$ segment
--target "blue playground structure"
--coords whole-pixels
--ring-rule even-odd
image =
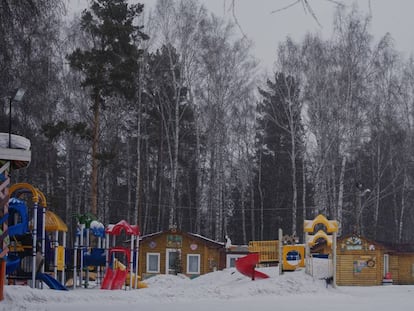
[[[44,195],[37,189],[27,184],[23,183],[14,185],[10,188],[9,213],[8,220],[8,232],[10,240],[9,251],[6,261],[6,273],[9,284],[16,284],[16,282],[25,284],[30,283],[31,287],[42,286],[39,284],[44,283],[51,289],[63,290],[67,290],[66,287],[50,275],[45,272],[45,263],[47,268],[53,257],[53,249],[51,249],[49,237],[45,233],[45,225],[46,201]],[[33,208],[28,208],[26,200],[29,194],[32,198],[33,204]],[[33,224],[33,228],[28,227],[31,220]]]

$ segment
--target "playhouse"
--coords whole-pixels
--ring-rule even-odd
[[[176,274],[181,273],[191,277],[195,277],[210,272],[221,269],[225,267],[225,247],[224,243],[214,241],[200,235],[181,231],[177,229],[173,228],[169,230],[147,235],[141,237],[139,257],[139,273],[144,279],[157,274]]]
[[[370,240],[355,234],[342,237],[338,239],[337,252],[337,281],[338,285],[351,286],[368,286],[392,284],[405,285],[410,284],[414,284],[414,249],[412,245],[399,245],[382,243]]]

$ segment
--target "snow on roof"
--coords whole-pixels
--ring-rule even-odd
[[[202,236],[203,235],[188,232],[178,231],[174,233],[179,233],[188,235],[203,240],[207,242],[213,243],[222,246],[226,245],[225,244],[224,242],[218,242],[209,238]],[[169,230],[167,231],[161,231],[145,235],[144,234],[141,238],[141,240],[144,240],[164,233],[170,232]]]
[[[218,244],[223,246],[226,244],[223,242],[219,242],[208,238],[200,235],[198,234],[190,233],[186,233],[193,236],[207,241],[213,243]]]

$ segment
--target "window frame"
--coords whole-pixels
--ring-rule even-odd
[[[235,268],[235,266],[231,266],[231,260],[234,259],[235,261],[240,258],[246,256],[246,254],[227,254],[226,257],[226,268]]]
[[[386,275],[389,271],[390,258],[389,254],[384,254],[383,257],[383,276],[385,277]]]
[[[160,253],[155,253],[151,252],[146,254],[146,273],[160,273]],[[156,256],[157,258],[157,270],[149,270],[150,266],[149,265],[149,257],[151,256]]]
[[[192,275],[199,275],[201,272],[201,255],[199,254],[187,254],[186,271],[187,274]],[[198,267],[196,268],[198,268],[196,272],[190,271],[190,257],[197,257],[197,261]]]

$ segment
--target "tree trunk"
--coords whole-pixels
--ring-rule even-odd
[[[141,140],[142,132],[141,134],[142,120],[142,89],[141,85],[142,81],[142,70],[140,65],[138,76],[138,99],[137,106],[138,104],[137,111],[137,139],[136,144],[137,142],[136,151],[137,155],[136,170],[136,186],[135,193],[136,195],[132,223],[137,225],[142,229],[142,221],[141,217],[142,217],[140,209],[141,209],[141,184],[142,180],[141,167]]]
[[[291,131],[290,129],[291,143],[291,155],[292,177],[292,189],[293,193],[292,202],[292,230],[291,234],[296,236],[297,226],[297,194],[296,165],[296,144],[295,133],[296,135],[294,128],[295,127],[293,118],[293,114],[291,111],[290,116],[290,125]]]
[[[247,238],[246,221],[245,202],[245,191],[243,186],[240,193],[241,208],[241,212],[242,220],[241,218],[242,224],[242,232],[243,244],[246,245],[247,243]]]
[[[127,206],[126,217],[130,223],[133,223],[131,218],[132,200],[132,193],[133,189],[131,179],[131,171],[132,169],[131,162],[132,164],[131,157],[130,143],[128,139],[126,141],[126,153],[127,163],[126,176],[127,182],[126,180],[127,186]]]
[[[339,227],[338,230],[338,236],[340,236],[342,231],[343,210],[343,206],[344,188],[345,178],[346,162],[347,160],[345,155],[342,156],[341,170],[339,178],[339,185],[338,198],[336,216],[334,216],[338,222]]]
[[[403,230],[404,218],[406,206],[405,199],[406,201],[406,194],[408,179],[407,174],[405,169],[404,172],[404,173],[401,198],[401,208],[399,220],[398,233],[398,243],[402,243],[403,239]]]
[[[307,218],[306,207],[306,195],[307,195],[306,191],[307,187],[306,176],[306,167],[305,152],[303,152],[302,161],[302,201],[303,209],[302,214],[303,212],[302,221],[302,226],[304,226],[304,222]],[[305,239],[305,234],[303,229],[302,231],[304,234],[303,239],[304,243],[306,242]]]
[[[254,189],[252,177],[253,173],[250,169],[249,171],[250,179],[251,179],[249,184],[250,190],[250,210],[251,222],[251,238],[252,240],[256,240],[256,229],[255,212],[255,208]]]
[[[91,213],[99,218],[100,215],[97,214],[98,198],[98,163],[99,141],[99,132],[100,120],[99,116],[100,112],[100,104],[99,95],[95,95],[95,102],[93,106],[94,115],[93,130],[92,158],[91,186]]]
[[[258,170],[259,168],[258,175],[258,188],[260,203],[260,240],[263,240],[264,238],[264,227],[265,223],[264,218],[264,198],[262,188],[262,153],[260,150],[259,155],[259,159]]]
[[[377,164],[376,171],[376,188],[375,186],[376,194],[375,200],[374,215],[374,223],[375,233],[374,237],[377,238],[377,232],[379,216],[380,199],[381,185],[381,149],[380,142],[377,138],[377,147],[376,160]]]

